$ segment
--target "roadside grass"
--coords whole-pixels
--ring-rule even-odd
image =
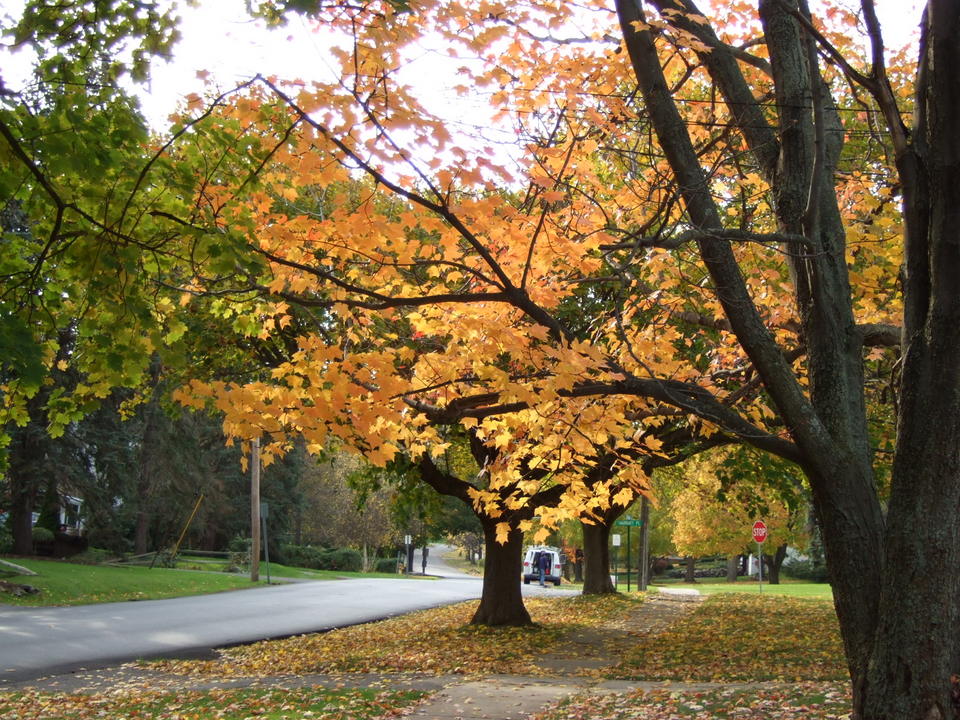
[[[135,565],[90,565],[63,561],[16,557],[12,559],[18,564],[40,573],[36,576],[11,576],[0,569],[0,579],[7,579],[12,582],[31,585],[41,590],[40,594],[17,596],[0,592],[0,604],[23,606],[52,606],[90,604],[120,601],[157,599],[205,594],[261,586],[267,583],[267,566],[261,563],[260,581],[256,584],[250,581],[249,574],[227,573],[223,561],[198,560],[188,556],[176,569]],[[323,580],[335,580],[353,577],[391,579],[420,576],[403,576],[387,573],[365,573],[297,568],[271,562],[269,568],[270,582],[283,582],[284,578]]]
[[[452,550],[443,554],[442,559],[449,565],[455,569],[466,574],[481,576],[483,575],[484,562],[482,558],[478,564],[471,564],[467,558],[463,556],[462,551],[458,548],[453,548]]]
[[[422,699],[426,694],[412,691],[390,692],[366,689],[332,690],[315,688],[303,689],[239,689],[160,693],[131,688],[102,695],[71,695],[28,692],[0,695],[0,720],[80,720],[108,718],[136,718],[140,720],[207,720],[243,720],[254,717],[265,720],[289,720],[312,717],[333,719],[370,720],[396,716],[399,712]]]
[[[847,679],[847,673],[837,620],[832,603],[819,599],[733,594],[717,594],[707,598],[697,610],[658,635],[642,635],[611,675],[625,679],[732,682],[739,681],[773,681],[796,682]]]
[[[716,583],[709,583],[699,582],[692,584],[677,582],[654,582],[653,587],[681,587],[693,589],[703,595],[711,595],[721,593],[740,593],[762,595],[772,595],[824,599],[832,599],[832,590],[830,585],[826,583],[813,583],[789,581],[774,585],[764,582],[761,593],[759,585],[755,580],[741,580],[733,583],[720,582]]]
[[[225,677],[323,673],[414,672],[437,674],[459,673],[482,674],[540,674],[535,658],[553,649],[564,633],[579,627],[600,625],[608,618],[622,615],[638,605],[639,599],[620,596],[562,597],[524,600],[536,626],[519,628],[472,626],[469,621],[477,606],[475,601],[423,611],[378,622],[333,630],[329,632],[256,643],[222,650],[218,660],[163,660],[148,663],[150,667],[173,673]]]
[[[270,562],[260,561],[260,572],[261,578],[272,577],[281,580],[285,578],[300,579],[333,580],[355,577],[370,578],[392,579],[416,576],[403,576],[396,573],[356,572],[352,571],[324,570],[289,566],[276,562]],[[228,572],[228,564],[225,559],[183,554],[176,557],[176,568],[181,569],[214,572]],[[245,573],[233,573],[241,576]]]
[[[60,561],[16,558],[15,562],[40,574],[36,576],[14,576],[10,581],[31,585],[40,589],[41,593],[17,597],[11,594],[0,594],[0,604],[32,606],[73,605],[120,601],[156,599],[213,593],[256,586],[248,577],[221,573],[201,573],[192,571],[160,568],[83,565]]]
[[[423,577],[415,575],[406,576],[393,573],[380,573],[372,572],[368,573],[328,570],[320,570],[294,567],[271,562],[269,566],[269,573],[272,578],[314,579],[321,580],[334,580],[348,578],[372,578],[389,579]],[[261,562],[260,569],[261,578],[265,578],[267,570],[265,563]]]

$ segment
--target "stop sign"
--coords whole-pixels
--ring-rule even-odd
[[[758,543],[763,543],[767,536],[767,527],[762,520],[759,520],[754,523],[752,530],[753,539]]]

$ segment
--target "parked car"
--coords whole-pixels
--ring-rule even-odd
[[[545,546],[531,546],[526,549],[523,562],[523,584],[528,584],[532,581],[539,582],[538,562],[543,553],[548,553],[550,557],[549,569],[544,576],[544,582],[551,582],[558,587],[561,583],[562,577],[562,568],[565,558],[563,554],[558,548]]]

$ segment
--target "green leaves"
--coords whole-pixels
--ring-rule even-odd
[[[149,63],[153,56],[168,53],[179,38],[173,4],[127,0],[79,0],[53,4],[46,2],[27,2],[17,23],[5,32],[15,47],[29,45],[36,50],[40,59],[39,70],[41,74],[57,76],[61,79],[80,76],[90,70],[101,75],[104,81],[111,82],[126,74],[140,82],[148,77]]]
[[[45,374],[45,369],[41,348],[35,343],[30,329],[23,319],[6,311],[0,311],[0,355],[3,359],[4,373],[10,379],[18,379],[28,388],[38,388]]]

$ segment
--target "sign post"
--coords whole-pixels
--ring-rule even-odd
[[[762,595],[763,567],[763,558],[762,545],[765,541],[767,537],[767,527],[762,520],[757,520],[754,524],[752,530],[752,535],[757,544],[758,552],[758,565],[759,591]]]
[[[642,521],[631,517],[626,517],[614,522],[618,526],[625,526],[627,529],[627,536],[626,541],[627,545],[626,556],[627,580],[627,592],[630,593],[631,581],[631,527],[639,527],[643,525]],[[638,590],[639,588],[639,577],[638,579]]]
[[[412,574],[413,556],[412,541],[412,537],[409,533],[404,536],[405,554],[406,574]]]
[[[614,548],[614,567],[615,589],[618,589],[619,576],[618,567],[618,550],[621,544],[621,534],[612,534],[612,544]]]
[[[271,584],[269,561],[268,539],[267,530],[267,521],[269,510],[269,504],[266,502],[260,502],[260,506],[261,530],[264,558],[266,566],[267,584]]]

